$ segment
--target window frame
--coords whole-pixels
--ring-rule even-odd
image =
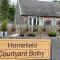
[[[52,25],[52,20],[45,20],[44,22],[44,26],[47,26]],[[46,24],[47,22],[48,24]],[[48,22],[49,22],[50,23],[48,23]]]
[[[44,23],[43,18],[44,17],[39,17],[39,26],[43,26]]]

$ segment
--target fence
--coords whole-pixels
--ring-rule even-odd
[[[34,32],[38,34],[52,32],[50,31],[57,32],[58,32],[58,29],[60,29],[60,27],[56,25],[57,26],[50,26],[52,25],[46,26],[31,26],[23,25],[20,25],[16,26],[16,33],[22,33],[26,34],[28,32],[29,33],[30,32]]]

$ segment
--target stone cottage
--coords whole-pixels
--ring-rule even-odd
[[[59,28],[60,30],[60,3],[58,2],[49,2],[34,0],[17,0],[16,10],[15,15],[15,20],[16,28],[16,32],[19,33],[26,31],[33,32],[38,31],[39,34],[41,31],[41,29],[46,28],[46,31],[50,32],[48,31],[53,31],[57,32],[58,30]]]

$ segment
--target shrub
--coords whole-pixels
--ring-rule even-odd
[[[6,20],[5,19],[2,23],[1,27],[1,31],[3,31],[3,36],[5,36],[5,31],[6,33],[8,29],[7,28],[8,21]]]
[[[49,32],[48,35],[52,37],[56,37],[56,32]]]
[[[28,36],[33,37],[35,37],[35,33],[28,33]]]
[[[1,26],[1,31],[7,31],[7,22],[8,24],[7,20],[4,20]]]

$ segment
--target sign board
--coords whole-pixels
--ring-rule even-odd
[[[24,59],[22,60],[33,59],[50,59],[51,43],[51,40],[49,39],[0,39],[0,60],[10,60],[8,59],[13,60],[19,60],[22,59],[20,60]]]

